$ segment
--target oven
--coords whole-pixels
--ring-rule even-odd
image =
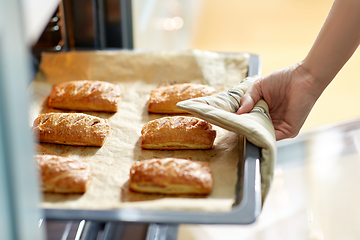
[[[0,239],[110,239],[176,239],[179,224],[248,224],[254,222],[261,210],[260,172],[259,167],[260,149],[244,139],[239,140],[239,148],[243,150],[239,156],[238,177],[234,198],[235,202],[230,212],[222,213],[138,210],[134,209],[106,210],[45,209],[37,207],[42,198],[39,193],[38,178],[34,162],[29,160],[33,158],[34,153],[33,144],[34,140],[28,122],[28,88],[38,69],[42,52],[65,52],[69,51],[134,49],[132,0],[86,0],[40,1],[0,0],[0,149],[0,217],[1,223]],[[260,75],[260,56],[250,54],[248,69],[248,76]],[[27,18],[36,19],[28,22]]]

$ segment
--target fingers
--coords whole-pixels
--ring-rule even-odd
[[[275,129],[275,133],[276,141],[282,140],[287,138],[290,136],[288,136],[282,131]]]
[[[250,95],[246,94],[242,97],[240,104],[240,107],[237,112],[237,114],[249,113],[253,108],[255,106],[255,102]]]
[[[249,113],[254,107],[257,102],[263,97],[260,85],[260,80],[257,80],[247,91],[241,99],[240,103],[240,107],[237,112],[237,114]]]

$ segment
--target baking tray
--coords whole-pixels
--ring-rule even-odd
[[[44,208],[44,216],[46,219],[61,220],[81,220],[83,219],[97,221],[114,221],[131,222],[154,223],[163,223],[214,224],[249,224],[255,221],[261,211],[261,186],[260,163],[261,149],[246,140],[245,136],[239,136],[239,151],[238,174],[238,180],[236,185],[233,208],[228,212],[203,212],[181,211],[165,211],[151,210],[129,209],[99,210],[56,209],[52,209]],[[260,75],[260,58],[258,55],[250,54],[248,70],[248,76]]]

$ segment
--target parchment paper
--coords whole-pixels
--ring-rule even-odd
[[[144,124],[151,120],[169,115],[159,114],[148,114],[147,109],[147,104],[151,90],[160,86],[178,83],[189,82],[207,84],[215,87],[219,92],[227,90],[238,83],[246,77],[249,55],[245,54],[228,55],[204,51],[194,50],[181,52],[143,52],[121,51],[95,51],[87,52],[49,53],[43,55],[38,74],[29,87],[30,101],[30,127],[39,113],[54,112],[70,112],[57,109],[47,108],[47,99],[53,84],[65,81],[76,80],[100,80],[107,81],[117,84],[121,87],[122,94],[118,112],[114,114],[94,112],[83,112],[92,115],[109,119],[111,127],[111,133],[103,147],[80,147],[42,143],[37,145],[37,149],[40,154],[51,154],[74,157],[91,164],[93,173],[88,190],[83,194],[44,194],[41,207],[48,208],[93,209],[111,209],[128,208],[162,210],[207,211],[221,212],[230,210],[234,201],[235,187],[237,179],[237,167],[239,152],[237,135],[219,127],[213,126],[217,133],[213,149],[207,150],[141,150],[141,130]],[[207,196],[148,194],[135,193],[130,191],[128,185],[130,167],[133,163],[147,159],[165,157],[175,157],[203,161],[209,161],[213,174],[214,183],[212,192]]]

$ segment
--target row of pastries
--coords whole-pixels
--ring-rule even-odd
[[[141,131],[141,148],[146,149],[174,150],[179,149],[211,149],[217,134],[210,124],[203,120],[194,117],[173,115],[184,112],[176,107],[177,102],[193,98],[207,96],[215,93],[215,88],[199,84],[186,83],[162,87],[152,90],[148,103],[148,113],[172,114],[169,116],[156,119],[145,124]],[[211,192],[212,186],[212,176],[210,167],[208,162],[201,162],[184,159],[165,158],[163,159],[149,159],[137,162],[130,168],[130,190],[138,192],[176,194],[188,193],[193,194],[207,194]],[[40,114],[33,122],[33,132],[39,142],[80,146],[91,146],[102,147],[111,131],[111,127],[108,120],[98,117],[79,112],[75,113],[50,113]],[[81,80],[61,83],[54,85],[48,99],[48,106],[52,108],[80,111],[97,111],[114,113],[118,111],[118,106],[121,96],[120,89],[118,85],[102,81],[93,81]],[[74,158],[51,155],[36,155],[35,158],[41,175],[43,192],[70,193],[85,193],[93,172],[89,163]]]

